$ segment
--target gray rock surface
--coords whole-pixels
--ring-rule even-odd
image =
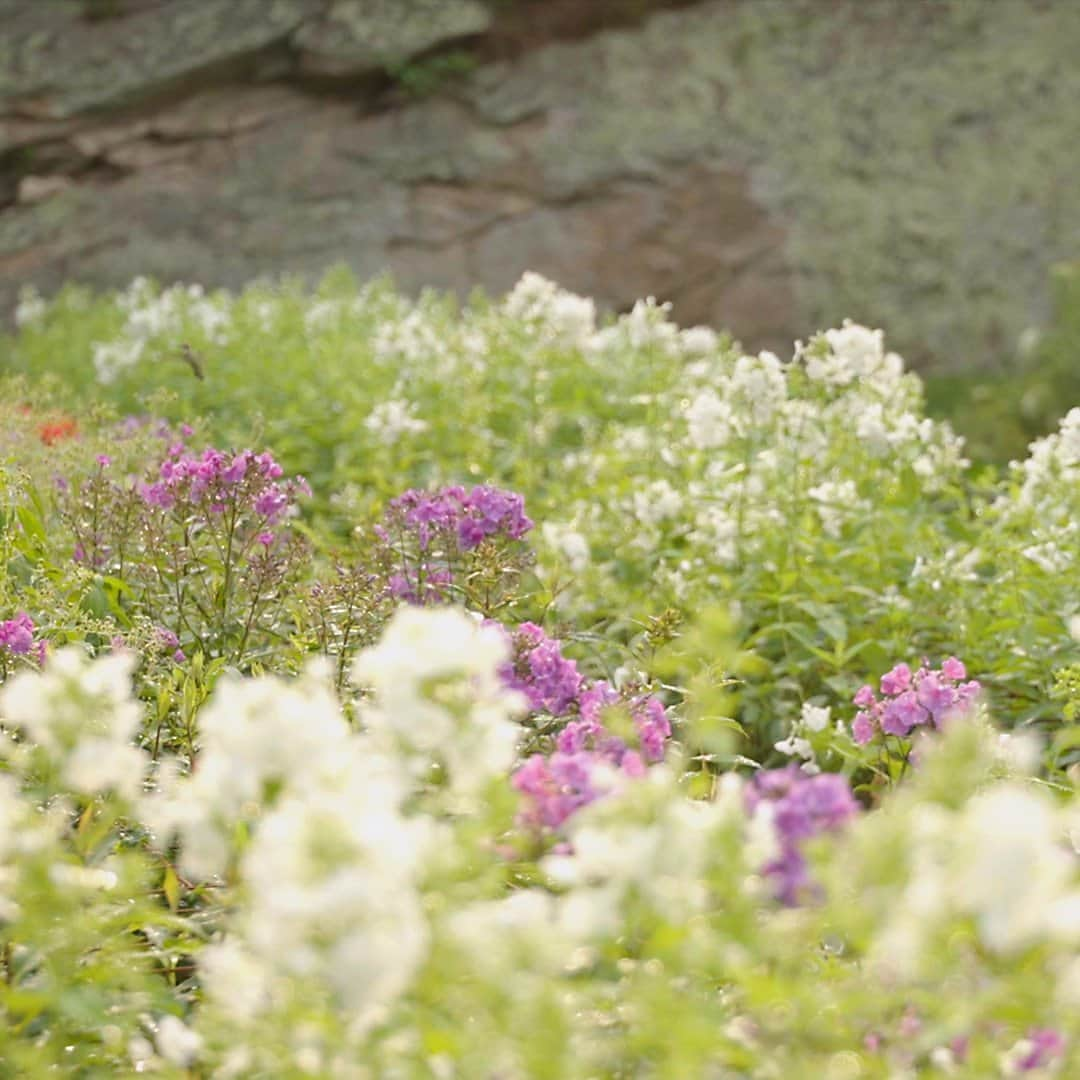
[[[1080,6],[1065,0],[1022,0],[982,5],[949,0],[917,12],[903,0],[706,1],[573,42],[549,43],[507,62],[487,63],[423,100],[372,98],[371,73],[404,63],[418,65],[487,31],[494,8],[463,0],[127,0],[127,14],[86,23],[71,0],[0,0],[6,31],[0,51],[0,311],[9,310],[22,283],[52,291],[67,279],[121,286],[136,274],[230,286],[286,272],[315,276],[342,259],[363,276],[390,270],[404,287],[506,290],[524,269],[535,269],[616,309],[648,293],[672,301],[679,321],[727,326],[750,347],[788,348],[793,338],[846,315],[885,326],[898,349],[945,367],[1007,358],[1019,333],[1046,314],[1048,266],[1080,251],[1080,64]]]

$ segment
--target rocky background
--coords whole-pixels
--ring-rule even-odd
[[[314,278],[340,260],[365,277],[389,270],[403,286],[504,291],[528,267],[619,310],[646,293],[672,301],[679,321],[728,327],[750,348],[789,349],[792,338],[847,315],[888,329],[891,343],[917,363],[945,370],[1006,364],[1024,330],[1047,319],[1049,267],[1080,252],[1080,6],[1075,0],[283,0],[0,0],[0,313],[8,315],[23,284],[51,292],[68,280],[119,286],[138,274],[232,286],[285,272]]]

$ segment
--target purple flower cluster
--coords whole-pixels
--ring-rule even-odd
[[[648,764],[662,760],[672,731],[669,717],[660,699],[649,693],[621,693],[604,680],[588,684],[578,672],[576,663],[562,656],[560,644],[534,623],[524,623],[511,636],[515,658],[500,673],[507,686],[524,694],[532,711],[570,718],[556,737],[556,750],[549,756],[534,753],[514,775],[513,785],[525,797],[521,820],[537,829],[558,829],[572,813],[604,793],[595,780],[602,771],[635,778],[644,775]],[[629,712],[636,734],[636,746],[607,728],[603,721],[604,710],[620,707]]]
[[[35,641],[34,637],[36,630],[34,623],[27,613],[21,612],[13,618],[0,623],[0,649],[13,656],[24,656],[34,660],[40,665],[44,663],[46,651],[45,641]]]
[[[463,486],[451,486],[431,491],[410,489],[391,501],[381,524],[375,530],[379,539],[390,547],[403,568],[389,580],[391,594],[396,598],[417,604],[440,603],[449,599],[460,557],[475,550],[486,540],[517,541],[533,528],[533,522],[525,515],[523,496],[487,485],[478,485],[467,491]]]
[[[231,454],[208,447],[201,455],[187,453],[182,443],[174,443],[169,449],[155,482],[139,484],[138,493],[146,504],[168,512],[179,502],[205,506],[211,513],[220,514],[239,497],[244,502],[240,509],[252,512],[268,526],[278,523],[299,494],[310,495],[310,488],[302,477],[283,483],[279,482],[284,472],[268,451],[258,454],[246,450]]]
[[[860,710],[853,721],[852,732],[856,743],[866,744],[878,734],[906,737],[917,727],[940,729],[953,717],[962,715],[971,709],[982,689],[978,681],[968,681],[964,663],[951,656],[938,670],[930,669],[926,660],[915,673],[904,663],[899,664],[880,679],[880,699],[871,685],[863,685],[853,699]]]
[[[155,629],[156,642],[161,649],[171,653],[173,659],[177,664],[186,661],[186,656],[180,646],[180,642],[176,633],[168,628],[162,626]]]
[[[1033,1028],[1028,1031],[1017,1057],[1012,1063],[1014,1070],[1018,1072],[1031,1072],[1046,1067],[1064,1054],[1066,1043],[1064,1037],[1053,1028]]]
[[[745,795],[747,810],[752,816],[768,806],[779,843],[781,853],[761,870],[774,883],[777,899],[788,905],[796,905],[812,886],[802,848],[803,841],[822,833],[836,831],[860,810],[845,778],[827,773],[810,776],[792,764],[782,769],[758,771],[748,784]]]
[[[559,641],[548,637],[540,627],[530,621],[520,625],[511,636],[515,659],[503,668],[500,674],[507,687],[525,694],[531,711],[543,712],[555,717],[565,716],[577,702],[584,682],[575,661],[563,658]]]
[[[383,529],[383,535],[402,528],[413,535],[421,552],[427,551],[436,540],[444,541],[451,535],[462,552],[472,550],[488,538],[500,534],[510,539],[519,539],[532,529],[534,524],[524,513],[524,501],[522,495],[485,485],[477,485],[467,492],[463,486],[450,486],[430,492],[411,489],[392,500]]]

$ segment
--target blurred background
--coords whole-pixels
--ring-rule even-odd
[[[21,289],[30,284],[48,295],[67,282],[120,287],[137,275],[234,287],[286,274],[313,280],[341,262],[363,279],[388,271],[404,289],[505,292],[529,268],[618,312],[646,294],[671,302],[678,322],[728,328],[750,352],[765,348],[790,356],[792,342],[845,317],[886,329],[888,343],[927,378],[931,410],[951,417],[979,461],[1015,458],[1080,397],[1080,2],[1058,0],[0,0],[0,318],[10,323]]]

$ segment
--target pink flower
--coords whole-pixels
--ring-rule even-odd
[[[907,690],[911,683],[911,671],[907,664],[899,663],[892,670],[881,678],[880,687],[882,693],[892,696]]]
[[[965,665],[955,657],[950,657],[942,663],[941,671],[945,678],[950,680],[957,681],[966,679],[967,674]]]
[[[855,742],[860,745],[864,745],[870,741],[873,737],[875,732],[875,727],[873,717],[869,713],[862,711],[857,714],[852,726],[852,732]]]

